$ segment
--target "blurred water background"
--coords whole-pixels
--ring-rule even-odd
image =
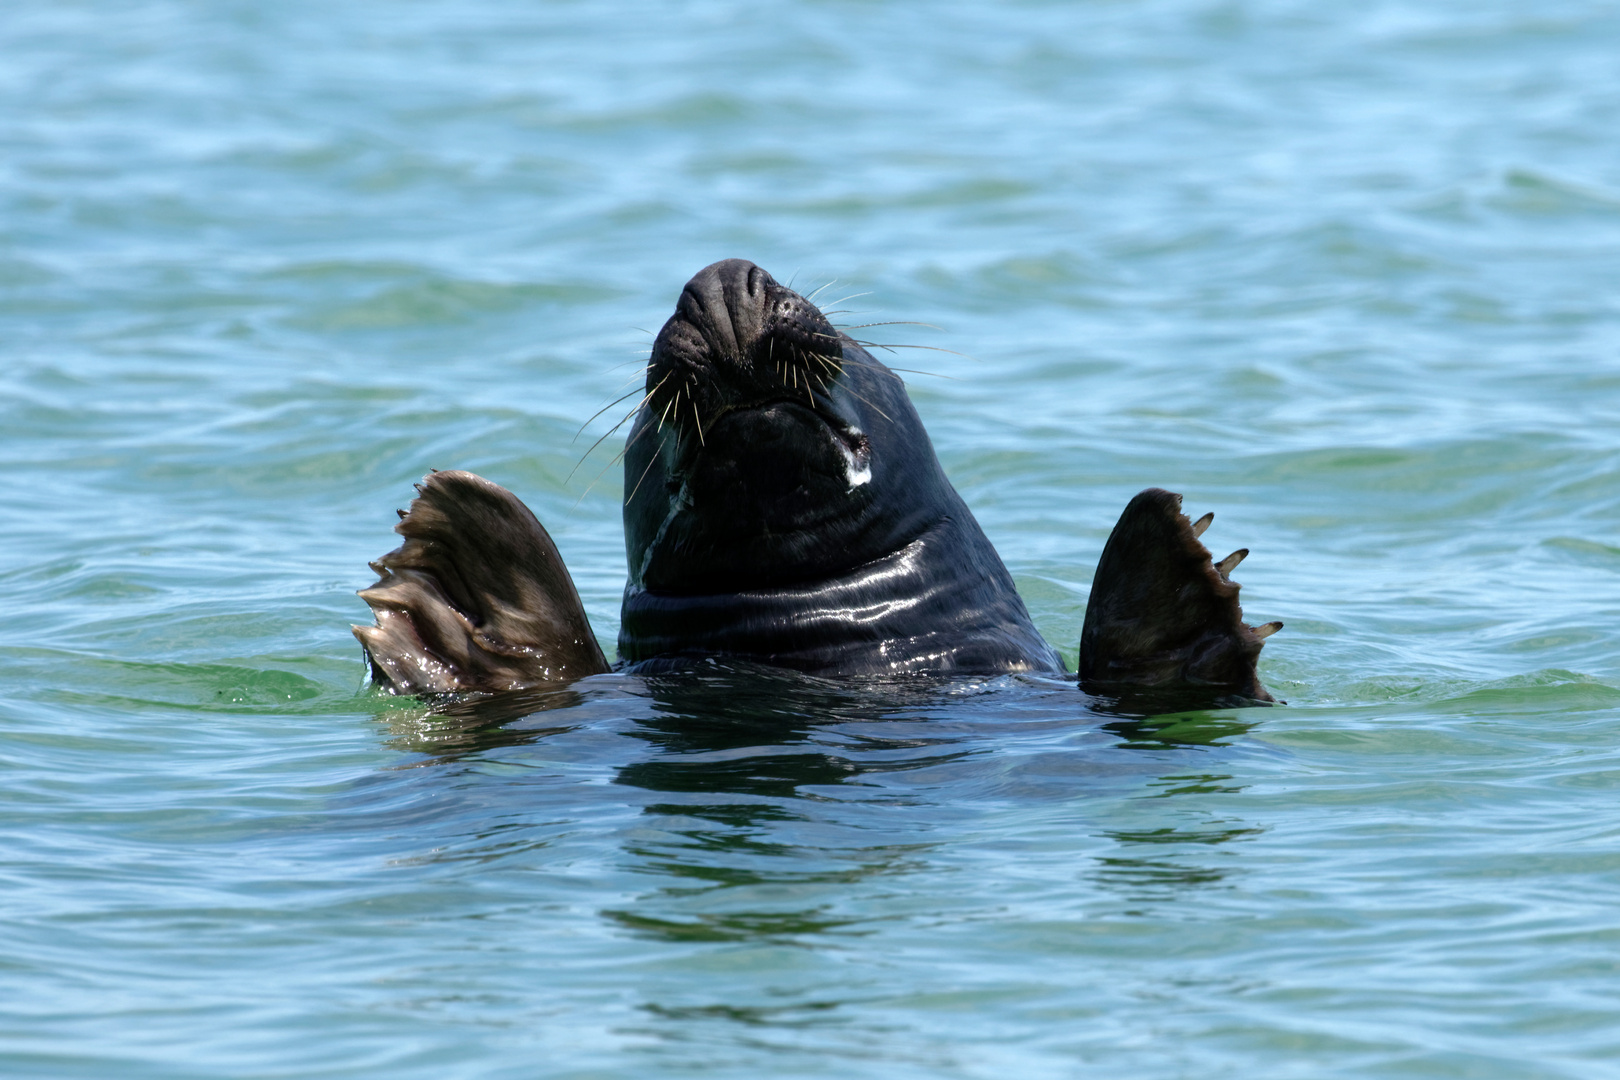
[[[1608,2],[1185,0],[989,3],[217,2],[12,4],[0,18],[0,644],[0,1072],[49,1077],[1620,1077],[1620,11]],[[609,675],[532,701],[510,725],[440,714],[368,691],[348,624],[411,483],[429,468],[471,468],[515,490],[552,529],[611,656],[624,566],[613,440],[578,464],[615,415],[575,431],[621,391],[691,272],[735,255],[857,310],[843,321],[918,320],[876,339],[952,350],[895,353],[944,463],[1071,666],[1096,555],[1128,497],[1156,483],[1217,514],[1211,547],[1254,549],[1239,575],[1250,620],[1284,619],[1262,673],[1288,707],[1121,721],[1058,681],[1006,679],[884,691],[741,671],[660,683]]]

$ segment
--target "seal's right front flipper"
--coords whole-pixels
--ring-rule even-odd
[[[376,626],[352,628],[369,657],[374,680],[399,694],[465,691],[504,691],[559,683],[608,670],[571,578],[548,534],[524,504],[501,486],[465,471],[431,472],[417,488],[419,494],[394,530],[407,538],[400,547],[371,564],[380,580],[359,594],[374,611]]]
[[[1126,508],[1108,540],[1096,571],[1081,638],[1079,669],[1081,686],[1091,692],[1128,696],[1146,691],[1190,708],[1235,698],[1266,702],[1274,700],[1258,680],[1255,666],[1265,638],[1282,627],[1279,621],[1252,628],[1243,623],[1238,599],[1239,585],[1229,580],[1229,573],[1248,553],[1241,548],[1216,564],[1198,538],[1214,515],[1208,514],[1194,525],[1180,510],[1182,496],[1153,487],[1137,495]]]

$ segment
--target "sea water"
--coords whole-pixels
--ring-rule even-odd
[[[1207,0],[970,3],[220,2],[12,4],[0,18],[0,986],[0,1073],[52,1077],[1581,1077],[1620,1074],[1620,11],[1602,2]],[[946,470],[1009,565],[1038,625],[1072,665],[1095,561],[1120,508],[1146,485],[1183,492],[1217,558],[1241,546],[1246,617],[1288,624],[1266,647],[1261,676],[1286,705],[1141,719],[1107,714],[1064,679],[1008,678],[872,686],[725,668],[664,681],[607,675],[516,703],[502,717],[438,710],[369,689],[349,626],[411,484],[430,468],[469,468],[516,491],[556,537],[610,656],[624,577],[617,433],[588,451],[635,400],[583,422],[628,389],[687,277],[720,257],[749,257],[856,325],[904,375]]]

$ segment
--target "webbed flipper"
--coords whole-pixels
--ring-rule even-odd
[[[551,538],[529,509],[507,490],[470,472],[432,472],[416,487],[419,494],[394,529],[407,540],[372,565],[380,580],[358,594],[374,611],[376,626],[351,628],[366,650],[375,682],[399,694],[469,691],[503,691],[561,683],[609,669],[590,627],[574,584]]]
[[[1215,702],[1229,699],[1274,700],[1257,678],[1256,663],[1266,637],[1282,627],[1279,621],[1252,628],[1244,623],[1238,600],[1239,587],[1228,575],[1248,553],[1242,548],[1216,564],[1199,538],[1213,516],[1207,515],[1194,525],[1181,511],[1181,495],[1151,487],[1132,498],[1107,542],[1096,571],[1081,636],[1079,674],[1082,687],[1093,693],[1171,692],[1179,700]]]

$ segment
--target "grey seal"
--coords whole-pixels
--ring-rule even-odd
[[[805,299],[750,262],[733,259],[707,266],[689,281],[650,350],[644,398],[626,438],[624,521],[628,569],[618,642],[618,668],[638,673],[677,669],[712,657],[758,662],[818,675],[1064,673],[1063,659],[1037,632],[1004,564],[947,478],[900,378]],[[396,527],[406,542],[372,565],[380,580],[360,594],[376,615],[376,626],[355,628],[378,683],[398,693],[501,691],[564,682],[610,669],[554,545],[538,521],[512,493],[469,472],[430,473]],[[1079,683],[1094,693],[1145,688],[1186,691],[1203,698],[1272,701],[1254,670],[1264,639],[1282,625],[1246,626],[1230,575],[1246,548],[1216,563],[1199,539],[1212,514],[1194,524],[1181,512],[1181,496],[1154,487],[1131,499],[1107,543],[1095,575],[1080,644]]]

